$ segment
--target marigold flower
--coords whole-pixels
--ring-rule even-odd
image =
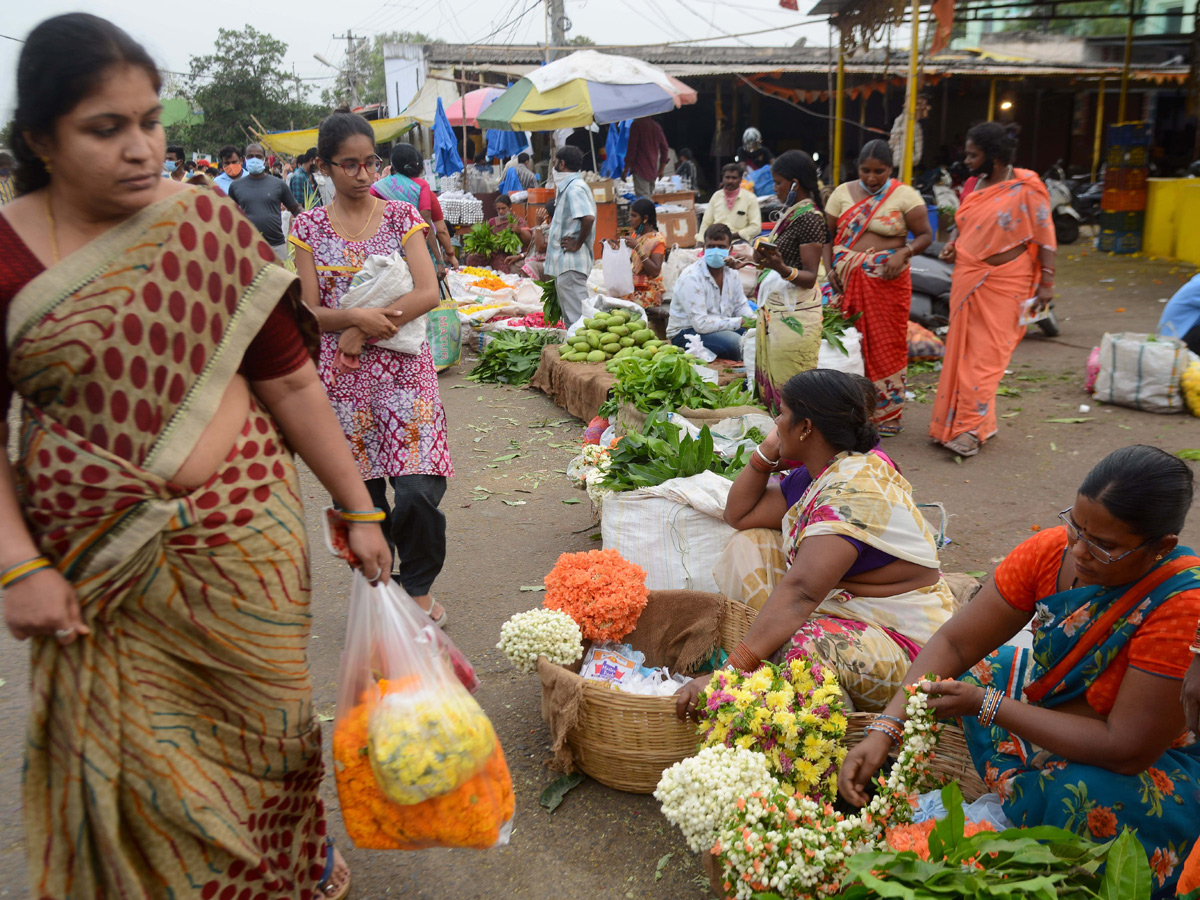
[[[614,549],[562,554],[545,580],[546,593],[543,603],[544,608],[565,612],[579,624],[584,638],[594,641],[619,641],[634,629],[648,598],[645,570],[626,560]]]

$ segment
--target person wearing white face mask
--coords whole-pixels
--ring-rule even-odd
[[[686,347],[689,335],[699,335],[705,348],[723,359],[742,360],[741,337],[754,323],[753,312],[745,296],[740,278],[733,275],[729,270],[741,268],[744,263],[729,256],[733,236],[728,226],[719,223],[709,226],[704,235],[704,257],[685,269],[675,283],[666,332],[667,337],[675,346]]]
[[[559,302],[565,324],[569,325],[582,318],[584,301],[587,296],[587,278],[592,269],[594,261],[592,238],[596,214],[596,205],[590,188],[580,176],[583,155],[576,147],[566,146],[558,151],[553,177],[556,189],[555,214],[550,224],[544,270],[546,277],[554,277]]]
[[[245,167],[247,176],[231,183],[227,192],[254,225],[281,261],[288,259],[288,250],[282,222],[281,207],[285,207],[294,216],[299,214],[302,209],[282,179],[267,172],[265,151],[260,144],[252,143],[245,147]]]

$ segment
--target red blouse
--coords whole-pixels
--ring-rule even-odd
[[[259,381],[282,377],[300,368],[310,357],[289,299],[285,298],[279,302],[247,349],[239,369],[240,373],[250,381]],[[0,215],[0,322],[5,321],[10,302],[27,284],[44,271],[44,266],[15,231],[5,216]],[[8,377],[7,343],[0,338],[0,408],[7,409],[12,393],[12,387]]]

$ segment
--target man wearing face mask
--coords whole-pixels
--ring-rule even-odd
[[[0,207],[15,199],[15,182],[12,172],[14,161],[13,156],[6,151],[0,151]]]
[[[163,176],[176,181],[182,182],[187,175],[185,153],[183,146],[173,145],[166,148]]]
[[[675,346],[686,347],[688,335],[698,334],[704,346],[720,359],[742,360],[741,337],[754,323],[753,312],[745,296],[741,280],[734,270],[741,267],[740,262],[729,257],[733,234],[725,224],[710,225],[705,231],[704,258],[686,268],[675,283],[666,332],[667,337]]]
[[[220,172],[215,176],[214,181],[217,188],[228,195],[231,183],[245,176],[241,155],[238,149],[230,144],[220,149],[218,155]]]
[[[735,162],[725,165],[722,171],[722,187],[710,197],[701,225],[701,233],[706,233],[713,224],[725,224],[736,237],[752,242],[759,234],[762,228],[761,210],[757,198],[753,193],[742,188],[742,171]]]
[[[568,326],[583,317],[583,301],[588,297],[586,283],[594,262],[592,239],[596,208],[591,189],[580,175],[584,155],[577,148],[568,145],[558,150],[553,177],[556,189],[555,212],[547,238],[547,250],[544,271],[546,276],[554,278],[564,321]]]
[[[245,165],[247,176],[231,183],[228,193],[254,225],[281,261],[288,259],[288,249],[282,221],[281,206],[294,216],[299,214],[302,209],[282,179],[267,172],[265,151],[260,144],[252,143],[245,147]]]

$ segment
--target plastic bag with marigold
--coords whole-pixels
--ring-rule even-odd
[[[544,581],[546,592],[543,603],[545,608],[565,612],[578,623],[584,638],[591,641],[620,641],[633,630],[648,600],[645,570],[623,558],[617,551],[609,549],[562,554]]]
[[[507,843],[514,803],[510,774],[490,720],[458,679],[433,626],[397,584],[372,586],[356,572],[341,667],[338,706],[333,739],[334,766],[340,805],[349,835],[358,846],[376,849],[417,849],[436,846],[485,848]]]

